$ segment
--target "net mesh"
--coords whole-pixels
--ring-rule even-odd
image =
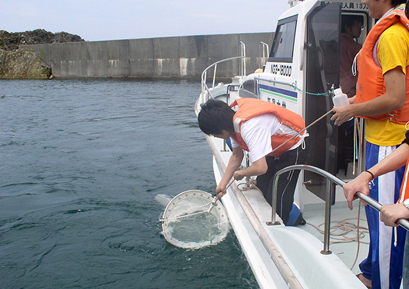
[[[183,248],[191,248],[195,249],[216,244],[224,240],[227,235],[229,228],[229,223],[227,215],[223,206],[219,200],[214,203],[214,196],[206,192],[195,190],[190,190],[182,193],[173,198],[167,206],[164,212],[162,222],[163,234],[167,241],[175,246]]]

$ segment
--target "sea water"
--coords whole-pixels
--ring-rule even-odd
[[[77,79],[44,81],[26,80],[0,80],[0,288],[259,288],[232,230],[222,243],[197,250],[187,250],[171,246],[161,234],[160,216],[165,208],[153,199],[158,194],[174,195],[187,190],[196,189],[214,193],[215,183],[212,172],[212,157],[203,135],[198,128],[193,107],[200,90],[200,83],[183,81]]]

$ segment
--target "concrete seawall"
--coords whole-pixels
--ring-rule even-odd
[[[47,64],[51,67],[53,76],[66,78],[99,77],[167,78],[199,79],[203,70],[216,61],[240,55],[240,42],[244,42],[246,49],[246,67],[248,73],[260,68],[261,54],[260,41],[271,45],[274,33],[250,33],[243,34],[209,35],[121,40],[51,44],[24,45],[19,47],[36,54]],[[216,74],[223,77],[230,77],[237,74],[239,69],[239,60],[219,66]]]

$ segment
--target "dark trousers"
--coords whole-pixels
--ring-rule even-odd
[[[277,171],[289,166],[297,164],[305,164],[308,154],[308,144],[306,144],[304,150],[301,145],[296,149],[288,151],[281,155],[279,158],[267,156],[266,158],[268,166],[268,169],[266,173],[257,177],[257,187],[262,191],[265,198],[270,205],[272,205],[272,201],[273,179]],[[295,170],[283,174],[279,177],[277,189],[277,202],[276,204],[277,212],[285,224],[287,224],[294,200],[294,193],[300,170]]]

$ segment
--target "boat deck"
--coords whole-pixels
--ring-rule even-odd
[[[333,287],[336,279],[345,280],[337,285],[342,287],[342,283],[346,282],[347,278],[357,289],[362,283],[357,284],[350,278],[360,272],[358,264],[367,256],[369,235],[364,233],[358,246],[358,242],[348,240],[357,236],[356,230],[356,225],[358,213],[358,201],[354,202],[355,207],[353,211],[349,210],[345,201],[339,201],[331,207],[331,212],[332,228],[330,249],[332,254],[322,254],[320,253],[324,248],[323,242],[324,236],[322,232],[324,225],[325,207],[324,203],[318,203],[305,205],[303,215],[307,224],[294,227],[286,227],[283,225],[268,225],[271,220],[271,206],[265,201],[261,192],[256,189],[250,189],[248,190],[241,190],[246,199],[253,209],[263,227],[294,273],[305,288],[325,288],[326,285]],[[360,213],[360,231],[365,231],[366,223],[364,210],[361,206]],[[314,273],[313,277],[310,270],[315,270],[320,271],[322,275]],[[345,239],[342,243],[337,239]],[[321,280],[313,280],[319,278]]]
[[[351,269],[354,274],[358,274],[360,271],[358,264],[367,256],[369,245],[369,234],[368,232],[364,206],[359,207],[359,201],[353,201],[354,209],[350,210],[347,206],[346,201],[338,201],[331,208],[331,227],[330,250],[337,255],[346,266]],[[298,228],[304,230],[316,238],[323,243],[324,241],[325,203],[318,203],[305,205],[304,208],[303,216],[308,224],[296,226]],[[253,190],[243,191],[243,193],[256,212],[259,217],[261,222],[265,223],[271,220],[271,206],[259,199],[263,197],[261,193]],[[360,216],[359,227],[359,235],[360,233],[359,243],[356,241],[357,237],[358,219],[358,212]],[[320,249],[323,250],[324,246]]]
[[[331,223],[331,239],[330,250],[338,256],[349,269],[350,267],[354,274],[360,273],[359,264],[367,256],[369,245],[369,233],[367,233],[367,226],[364,206],[362,204],[360,211],[358,208],[359,202],[354,200],[354,208],[351,212],[347,206],[347,202],[339,202],[332,206]],[[303,215],[308,224],[298,227],[308,232],[323,242],[325,236],[316,228],[324,229],[324,217],[322,213],[317,214],[317,212],[325,212],[324,204],[313,204],[305,206],[305,210]],[[359,240],[359,245],[357,241],[346,242],[348,239],[357,238],[357,231],[358,211],[360,216],[359,227],[361,237]],[[341,236],[334,236],[339,234]],[[356,260],[354,265],[355,258]]]

